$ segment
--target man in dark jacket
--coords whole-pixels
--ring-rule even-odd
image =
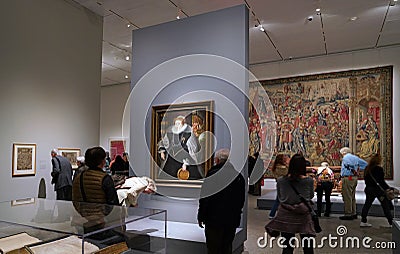
[[[51,152],[52,161],[52,170],[51,174],[52,178],[52,184],[54,184],[54,189],[56,192],[56,200],[65,200],[72,201],[72,167],[68,159],[62,156],[58,155],[58,150],[54,148]]]
[[[203,197],[199,200],[198,223],[202,229],[205,224],[205,232],[208,254],[219,253],[217,254],[232,253],[232,243],[235,236],[236,228],[240,226],[242,209],[244,205],[245,197],[245,180],[241,173],[236,171],[231,163],[227,160],[229,156],[229,149],[221,149],[215,153],[215,165],[208,172],[202,188],[216,185],[221,183],[220,179],[221,175],[216,174],[217,172],[224,174],[223,179],[225,175],[230,175],[232,180],[224,187],[209,196]]]

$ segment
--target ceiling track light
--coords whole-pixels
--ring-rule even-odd
[[[263,32],[265,31],[264,27],[260,24],[259,23],[258,28],[259,30]]]
[[[177,14],[176,19],[181,19],[182,16],[183,18],[183,13],[181,9],[178,8],[177,10]]]

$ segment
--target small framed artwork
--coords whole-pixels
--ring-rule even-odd
[[[25,198],[23,199],[12,200],[11,202],[11,206],[23,205],[35,203],[35,198]]]
[[[15,143],[13,144],[12,167],[12,177],[23,176],[34,176],[36,173],[36,144],[23,144]]]
[[[73,169],[77,169],[78,168],[77,161],[77,157],[79,157],[81,152],[82,151],[78,148],[58,148],[59,152],[59,156],[60,155],[67,158],[71,164],[71,165]]]
[[[121,157],[123,153],[128,151],[127,146],[127,138],[123,138],[121,137],[119,138],[109,138],[109,153],[111,160],[114,160],[117,155],[121,155]]]
[[[213,101],[204,101],[200,102],[153,106],[152,109],[152,122],[151,143],[152,165],[151,177],[159,184],[172,185],[181,187],[186,186],[199,186],[200,188],[203,179],[212,165],[212,160],[213,134],[214,130],[213,125]]]

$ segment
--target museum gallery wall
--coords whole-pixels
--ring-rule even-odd
[[[259,151],[261,158],[266,157],[263,151],[268,151],[271,146],[275,146],[275,153],[281,153],[291,155],[298,152],[303,153],[310,161],[312,165],[318,165],[325,160],[332,166],[340,166],[341,158],[339,152],[341,147],[348,146],[360,157],[367,160],[375,153],[381,153],[385,172],[385,178],[393,179],[392,109],[392,86],[393,66],[382,67],[302,76],[259,81],[273,104],[277,128],[276,139],[269,138],[265,130],[264,123],[259,121],[259,114],[266,113],[266,105],[263,98],[254,90],[256,86],[250,86],[250,94],[254,103],[249,111],[250,154]]]
[[[8,10],[2,14],[4,28],[15,36],[2,36],[2,48],[6,49],[0,59],[1,70],[0,83],[2,87],[0,118],[2,119],[0,141],[0,158],[3,168],[0,172],[0,201],[5,201],[37,196],[41,179],[45,180],[47,198],[55,199],[54,185],[51,185],[51,149],[59,147],[75,147],[84,149],[99,144],[100,101],[101,61],[103,18],[93,13],[89,13],[83,6],[75,5],[63,0],[42,0],[39,5],[36,1],[27,1],[20,5],[17,1],[2,1],[2,9]],[[21,24],[30,23],[29,33]],[[19,22],[14,22],[19,14]],[[75,17],[72,23],[70,17]]]

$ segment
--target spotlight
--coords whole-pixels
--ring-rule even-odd
[[[130,77],[127,75],[125,75],[125,79],[128,79]]]
[[[177,10],[177,14],[176,19],[181,19],[181,16],[183,16],[183,14],[182,10],[178,8]]]
[[[264,27],[260,24],[259,26],[258,24],[258,29],[263,32],[265,31]]]
[[[129,61],[130,60],[130,56],[128,55],[126,55],[125,58],[126,61]]]

